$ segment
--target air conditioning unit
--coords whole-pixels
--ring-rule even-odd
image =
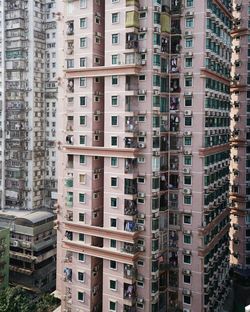
[[[190,275],[191,275],[191,270],[183,270],[183,274]]]
[[[138,95],[144,95],[148,92],[146,90],[138,90]]]
[[[145,27],[141,27],[139,30],[142,32],[146,32],[147,30],[147,28]]]
[[[192,36],[192,31],[185,31],[185,36]]]
[[[160,6],[154,6],[154,9],[152,9],[156,12],[160,12]]]
[[[187,195],[191,195],[192,192],[191,189],[185,188],[183,189],[183,193]]]
[[[138,250],[142,252],[145,251],[145,246],[138,246]]]
[[[186,234],[190,235],[191,233],[191,231],[189,230],[184,230],[183,233]]]
[[[160,135],[160,131],[159,130],[155,130],[154,132],[153,130],[153,136],[159,136]]]
[[[145,148],[146,146],[146,144],[142,142],[141,142],[138,144],[139,148]]]
[[[145,214],[143,213],[139,213],[138,216],[139,219],[145,219]]]
[[[183,311],[184,312],[191,312],[191,310],[189,309],[184,308]]]
[[[191,293],[192,292],[188,289],[183,289],[183,294],[186,295],[190,295]]]
[[[144,131],[140,131],[139,134],[141,136],[146,136],[146,132]]]
[[[141,60],[141,65],[146,65],[146,60]]]
[[[140,6],[140,11],[146,11],[147,10],[147,6],[142,6],[141,8]]]
[[[139,303],[143,303],[144,302],[144,298],[138,298],[138,296],[136,300],[138,304]]]
[[[144,281],[144,277],[142,275],[138,275],[137,278],[138,281]]]
[[[192,151],[186,150],[184,151],[184,155],[191,155],[192,153]]]
[[[160,33],[158,32],[160,32],[160,28],[158,27],[154,27],[154,32]]]
[[[19,241],[13,241],[13,245],[14,247],[18,247],[19,245]]]
[[[192,132],[190,131],[185,131],[184,134],[186,136],[191,136],[192,134]]]
[[[183,171],[183,173],[188,174],[190,173],[190,168],[184,168]]]
[[[145,229],[144,225],[139,224],[137,227],[139,231],[144,231]]]
[[[145,193],[143,192],[138,192],[138,197],[143,198],[145,198]]]
[[[184,96],[192,96],[192,92],[184,92]]]
[[[146,53],[147,51],[147,49],[146,48],[142,48],[138,51],[141,53]]]
[[[184,113],[185,116],[191,116],[192,115],[192,111],[190,110],[185,110]]]
[[[161,153],[157,151],[153,151],[153,156],[159,156],[160,154]]]

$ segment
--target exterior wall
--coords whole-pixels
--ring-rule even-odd
[[[0,288],[1,290],[9,285],[9,254],[10,234],[8,229],[0,229],[0,279],[1,283],[0,284]]]

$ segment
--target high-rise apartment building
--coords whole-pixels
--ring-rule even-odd
[[[237,302],[238,305],[242,304],[242,306],[249,304],[250,300],[249,292],[250,280],[249,282],[250,272],[250,203],[249,199],[250,191],[250,154],[250,149],[249,145],[250,135],[249,129],[250,121],[250,90],[249,86],[250,82],[249,38],[249,22],[250,18],[249,1],[233,1],[233,17],[232,42],[233,46],[232,59],[232,78],[231,95],[232,99],[231,120],[231,162],[230,166],[231,178],[230,202],[231,210],[231,219],[232,225],[230,233],[231,235],[231,262],[234,266],[235,287]]]
[[[55,286],[55,257],[56,235],[53,225],[54,216],[51,212],[37,211],[31,215],[28,210],[49,210],[56,198],[55,145],[55,117],[57,84],[55,47],[56,43],[55,2],[42,0],[37,1],[31,0],[7,0],[0,2],[0,125],[0,205],[2,212],[0,222],[3,227],[10,228],[11,233],[10,262],[10,283],[18,284],[37,292],[49,290]],[[3,284],[7,284],[7,278]]]
[[[53,10],[55,5],[54,1],[29,1],[10,0],[1,2],[1,113],[1,208],[36,209],[43,207],[51,207],[51,196],[56,198],[55,165],[55,109],[56,104],[55,43],[55,24]],[[44,150],[47,146],[46,156]]]
[[[229,211],[228,207],[230,146],[229,114],[230,108],[231,22],[231,0],[149,0],[81,0],[77,1],[58,1],[57,9],[58,29],[58,157],[58,236],[57,287],[61,294],[63,312],[96,311],[145,311],[149,312],[170,311],[221,311],[229,289]]]

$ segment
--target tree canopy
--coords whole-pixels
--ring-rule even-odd
[[[54,311],[59,304],[57,299],[53,295],[47,294],[42,295],[38,300],[35,300],[33,296],[29,293],[20,287],[16,287],[10,288],[10,287],[0,292],[0,311],[3,312],[50,312]]]

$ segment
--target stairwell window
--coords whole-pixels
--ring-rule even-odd
[[[186,0],[186,7],[193,7],[194,5],[194,1],[192,0]]]
[[[81,39],[80,37],[80,48],[86,48],[87,46],[87,38],[86,37],[82,37]]]
[[[86,197],[84,193],[79,193],[79,202],[81,203],[85,203],[86,199]]]
[[[85,302],[85,293],[83,292],[78,291],[77,297],[78,301]]]
[[[80,77],[79,81],[80,85],[80,87],[86,87],[87,85],[87,78],[85,77]]]
[[[187,295],[184,295],[183,298],[183,303],[186,304],[191,305],[191,297]]]
[[[112,13],[112,24],[119,23],[119,13]]]
[[[185,19],[185,27],[188,28],[193,28],[194,26],[194,18],[190,17],[189,17]]]
[[[79,0],[81,10],[82,9],[87,8],[87,0]]]
[[[117,65],[119,62],[119,57],[116,53],[116,55],[112,55],[112,65]]]

